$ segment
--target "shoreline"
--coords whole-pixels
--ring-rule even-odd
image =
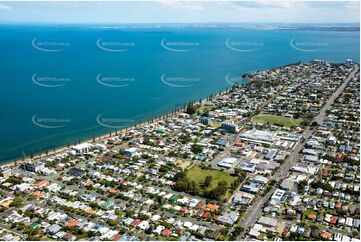
[[[150,118],[132,126],[127,127],[120,129],[116,129],[105,134],[97,136],[93,138],[87,139],[79,142],[79,144],[88,143],[101,142],[113,136],[117,133],[123,133],[132,128],[133,127],[137,127],[152,123],[156,121],[161,120],[164,116],[175,115],[179,113],[184,111],[185,108],[188,103],[197,103],[207,101],[211,97],[217,97],[222,95],[232,89],[233,86],[238,85],[248,85],[252,80],[247,79],[247,75],[252,73],[246,73],[240,76],[246,83],[235,83],[231,86],[217,92],[211,93],[205,98],[200,98],[199,100],[191,101],[182,104],[180,108],[175,108],[175,110],[171,110],[158,115],[154,118]],[[48,155],[45,154],[46,150],[44,150],[41,156],[35,154],[33,158],[27,156],[23,161],[23,158],[14,159],[13,161],[6,162],[0,165],[0,169],[16,166],[20,164],[25,163],[32,160],[43,159],[53,156],[66,151],[66,150],[71,149],[73,145],[68,148],[67,146],[62,146],[51,150],[55,150],[52,153],[49,149]],[[291,66],[303,61],[301,61],[294,63],[289,63],[289,64],[277,67],[273,67],[266,70],[270,70],[282,67]],[[343,64],[336,62],[329,62],[329,64]],[[312,61],[307,61],[306,64]]]
[[[190,101],[186,103],[182,104],[180,108],[176,108],[175,111],[173,110],[157,115],[156,118],[150,118],[132,126],[127,127],[108,132],[108,133],[97,136],[94,136],[94,138],[87,139],[79,142],[79,144],[86,143],[92,143],[101,142],[116,135],[116,133],[123,133],[127,132],[127,130],[132,128],[141,126],[152,123],[156,121],[161,120],[164,116],[175,115],[185,111],[185,106],[189,103],[197,103],[201,102],[202,103],[208,100],[210,96],[217,97],[222,95],[232,89],[235,84],[223,90],[221,90],[215,93],[210,93],[207,97],[199,99],[198,101]],[[60,147],[52,149],[44,150],[41,156],[35,154],[33,157],[27,156],[23,159],[24,158],[17,158],[13,160],[8,162],[4,161],[4,164],[0,164],[0,169],[10,168],[33,160],[41,159],[45,159],[67,151],[73,146],[72,144],[69,148],[65,145]],[[247,82],[240,84],[236,85],[247,85],[250,80],[244,79]],[[49,153],[46,155],[46,151]]]

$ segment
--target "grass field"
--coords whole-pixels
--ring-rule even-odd
[[[234,182],[236,178],[231,176],[229,173],[223,171],[217,170],[203,169],[197,166],[195,166],[186,172],[187,177],[190,181],[194,181],[197,185],[202,185],[204,181],[206,176],[211,176],[213,177],[212,181],[210,185],[207,189],[208,190],[214,189],[218,184],[218,182],[222,181],[226,181],[228,185],[230,185]]]
[[[313,214],[317,215],[317,212],[313,210],[309,210],[311,209],[304,211],[303,215],[302,216],[302,220],[305,220],[306,219],[308,215]]]
[[[302,120],[303,119],[296,119],[285,117],[275,115],[265,114],[259,114],[255,116],[252,119],[253,122],[266,123],[284,126],[285,127],[299,126],[301,124]]]
[[[198,107],[197,111],[200,112],[205,112],[210,111],[214,108],[216,107],[214,106],[210,106],[200,105],[202,106]]]

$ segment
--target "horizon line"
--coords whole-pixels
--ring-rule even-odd
[[[360,21],[340,22],[220,22],[222,21],[214,22],[122,22],[69,22],[62,22],[52,21],[48,22],[36,21],[3,21],[5,22],[0,22],[0,24],[116,24],[120,25],[137,24],[145,24],[149,25],[152,24],[156,24],[160,25],[164,24],[356,24],[360,25]]]

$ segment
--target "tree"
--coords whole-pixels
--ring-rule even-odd
[[[329,183],[323,183],[321,186],[323,190],[325,190],[331,192],[334,190],[332,187]]]
[[[244,230],[245,229],[239,226],[236,226],[234,229],[234,233],[238,234],[238,235],[242,233]]]
[[[300,124],[303,126],[308,126],[310,122],[310,120],[308,119],[303,119]]]
[[[311,123],[312,128],[313,127],[317,127],[319,124],[315,121]]]
[[[237,187],[241,184],[241,180],[239,179],[235,179],[233,183],[231,184],[231,188],[234,189],[239,188]]]
[[[202,148],[201,146],[194,144],[196,145],[193,145],[191,149],[193,153],[197,154],[201,153],[203,149]]]
[[[174,177],[175,181],[176,181],[180,179],[182,179],[186,177],[186,174],[184,172],[180,172],[176,174],[175,175]]]
[[[228,184],[227,183],[226,181],[220,181],[219,183],[218,181],[218,186],[222,187],[223,188],[227,189]]]
[[[117,226],[118,225],[118,221],[113,219],[109,220],[108,219],[108,224],[111,226]]]
[[[212,182],[213,178],[212,176],[206,176],[203,184],[205,188],[206,187],[210,186],[211,182]]]
[[[196,112],[196,108],[190,101],[186,107],[186,113],[191,115],[195,113]]]
[[[225,236],[228,234],[228,229],[224,228],[223,228],[219,230],[220,233]]]
[[[165,165],[161,165],[160,169],[159,167],[159,172],[165,173],[163,172],[168,172],[170,168],[169,167]]]
[[[177,191],[187,192],[190,187],[190,182],[188,178],[184,172],[178,172],[174,177],[175,184],[173,188]]]
[[[201,193],[201,191],[198,185],[195,185],[197,184],[193,181],[192,180],[193,187],[193,191],[192,191],[194,195],[200,195]]]
[[[19,197],[15,197],[13,200],[13,202],[9,205],[12,207],[18,207],[22,205],[24,201],[23,200],[23,199]]]
[[[217,187],[210,191],[208,195],[209,198],[212,199],[221,200],[221,196],[225,194],[227,191],[227,182],[223,181],[220,181],[217,186]]]
[[[32,148],[32,151],[30,157],[32,160],[34,157],[34,148]]]
[[[183,178],[185,179],[178,180],[174,186],[174,188],[176,191],[180,191],[184,192],[188,191],[188,189],[190,186],[190,182],[188,178]]]
[[[302,180],[304,181],[299,182],[298,186],[298,190],[301,192],[305,192],[304,191],[305,188],[308,184],[306,180]]]
[[[143,139],[143,144],[146,145],[152,145],[153,143],[152,144],[151,140],[149,136],[144,136]]]
[[[142,183],[143,182],[146,180],[146,176],[144,175],[143,175],[138,178],[138,182]]]

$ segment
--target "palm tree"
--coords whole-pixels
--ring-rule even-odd
[[[33,159],[34,155],[34,148],[32,148],[32,150],[30,158]]]

